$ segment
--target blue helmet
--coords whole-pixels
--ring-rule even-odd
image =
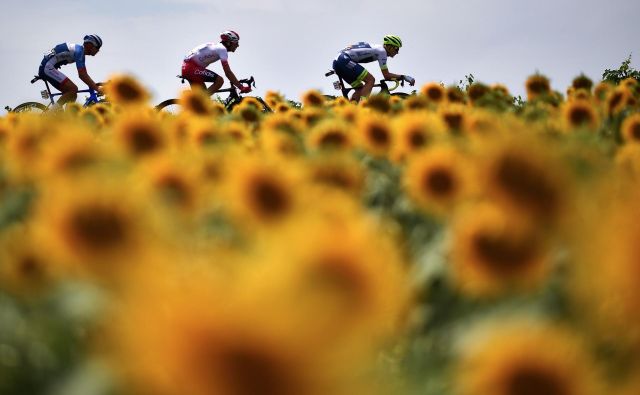
[[[88,35],[84,36],[84,43],[88,42],[92,44],[98,49],[100,49],[103,43],[101,38],[97,35],[91,34],[92,35]]]

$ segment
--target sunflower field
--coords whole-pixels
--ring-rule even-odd
[[[263,98],[275,112],[261,113],[259,103],[247,98],[231,112],[199,92],[184,91],[179,114],[156,112],[146,89],[130,76],[114,76],[107,88],[109,103],[40,114],[10,113],[0,119],[0,393],[4,395],[277,395],[417,394],[434,395],[634,395],[640,387],[640,270],[640,84],[633,78],[596,83],[581,74],[563,94],[552,90],[548,78],[537,73],[526,80],[527,100],[514,100],[507,87],[473,82],[466,89],[429,82],[407,99],[378,95],[355,104],[343,99],[328,100],[317,90],[303,93],[301,107],[272,91]]]

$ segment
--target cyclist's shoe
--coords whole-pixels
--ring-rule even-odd
[[[244,93],[248,93],[251,92],[251,87],[247,85],[248,86],[243,86],[240,88],[240,92],[244,94]]]

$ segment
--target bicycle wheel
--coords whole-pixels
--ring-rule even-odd
[[[12,111],[13,112],[28,113],[26,112],[33,113],[41,113],[47,111],[47,106],[37,102],[25,102],[15,107]]]
[[[178,99],[169,99],[162,102],[155,107],[156,110],[173,114],[176,114],[180,112],[181,108],[180,104]]]

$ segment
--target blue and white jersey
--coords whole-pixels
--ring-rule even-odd
[[[359,42],[343,49],[340,53],[347,55],[352,60],[358,63],[368,63],[378,60],[381,69],[384,70],[388,68],[387,63],[387,55],[386,51],[382,45],[371,45],[365,42]]]
[[[86,68],[85,63],[85,58],[84,47],[81,45],[69,43],[63,43],[55,46],[50,53],[46,54],[43,60],[43,64],[45,63],[54,62],[54,67],[59,68],[60,66],[72,63],[76,63],[78,69]]]

